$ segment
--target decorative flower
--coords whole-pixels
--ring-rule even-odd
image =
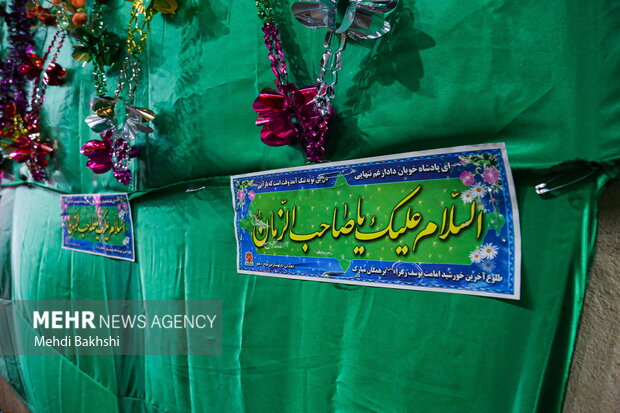
[[[495,269],[495,265],[493,261],[485,261],[480,264],[480,266],[484,272],[490,272],[494,270]]]
[[[51,63],[45,71],[44,77],[43,79],[45,84],[53,86],[61,85],[64,83],[66,75],[66,70],[60,65],[56,63]]]
[[[239,201],[243,201],[245,198],[245,193],[241,190],[237,192],[237,197]]]
[[[123,240],[123,242],[122,242],[124,246],[127,246],[129,244],[130,240],[130,239],[127,235]]]
[[[493,259],[497,256],[498,252],[498,250],[497,246],[496,246],[491,243],[487,243],[487,244],[482,245],[479,251],[484,259]]]
[[[38,79],[43,70],[44,62],[40,56],[34,53],[26,53],[26,60],[19,66],[19,71],[27,77],[33,79]],[[66,70],[59,64],[55,63],[51,63],[45,71],[44,80],[45,84],[54,86],[63,84],[66,76]]]
[[[85,143],[81,148],[80,152],[84,155],[88,157],[86,167],[90,169],[97,174],[101,174],[109,171],[113,167],[112,154],[112,145],[111,132],[107,133],[101,133],[101,140],[92,140]]]
[[[460,174],[460,179],[463,183],[465,185],[470,186],[474,184],[475,183],[474,174],[469,171],[465,171]]]
[[[289,84],[283,87],[283,93],[270,88],[263,89],[253,104],[253,109],[258,115],[256,126],[262,126],[261,139],[264,143],[270,146],[281,146],[297,142],[299,138],[303,124],[317,115],[313,100],[317,94],[317,86],[311,86],[297,90],[294,84]]]
[[[101,66],[110,66],[115,62],[120,50],[121,42],[120,37],[114,33],[105,29],[99,34],[97,34],[87,27],[79,27],[74,30],[72,34],[78,43],[73,45],[73,51],[72,55],[74,59],[80,62],[87,62],[94,61]]]
[[[37,79],[40,75],[43,70],[44,61],[40,56],[34,53],[26,53],[26,60],[20,65],[19,70],[22,74],[29,78],[33,79]]]
[[[255,197],[255,192],[254,190],[250,190],[252,191],[248,192],[248,199],[251,201],[253,201]]]
[[[138,131],[146,133],[153,132],[153,129],[143,124],[152,120],[155,118],[155,114],[148,109],[134,107],[126,104],[116,105],[121,99],[106,97],[99,97],[91,100],[89,106],[95,113],[87,117],[85,121],[93,131],[98,133],[113,129],[120,131],[131,140],[136,137]]]
[[[305,0],[293,3],[292,10],[298,21],[310,28],[326,28],[337,33],[344,33],[354,40],[375,39],[387,33],[392,28],[385,18],[397,5],[399,0],[350,0],[339,27],[337,23],[338,0]]]
[[[5,148],[20,136],[28,134],[28,130],[24,119],[16,107],[15,102],[11,102],[3,107],[0,118],[0,148]]]
[[[483,259],[483,257],[479,249],[476,249],[469,254],[470,261],[473,263],[480,263]]]
[[[15,139],[8,147],[14,149],[8,154],[9,158],[19,163],[27,163],[29,169],[35,181],[42,181],[45,177],[45,169],[49,163],[45,157],[53,151],[51,144],[46,140],[42,140],[38,138],[38,133],[32,133],[27,135],[23,135]]]
[[[467,191],[463,192],[461,195],[461,199],[466,203],[470,203],[474,200],[474,196],[470,189]]]
[[[114,175],[117,180],[122,183],[127,184],[131,181],[131,174],[126,165],[130,158],[137,156],[138,152],[136,148],[132,148],[123,138],[114,138],[113,131],[109,130],[100,134],[102,140],[92,140],[85,143],[79,151],[89,158],[85,166],[97,174],[105,173],[112,169],[114,170]]]
[[[499,179],[499,172],[497,169],[493,168],[485,168],[485,169],[482,174],[484,181],[490,184],[492,184],[498,181]]]
[[[472,186],[470,190],[475,198],[484,198],[487,192],[487,188],[480,184],[477,183]]]

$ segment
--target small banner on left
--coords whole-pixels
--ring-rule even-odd
[[[133,226],[131,211],[127,194],[123,193],[99,194],[61,195],[60,200],[62,212],[62,229],[63,233],[62,248],[124,260],[135,261]]]

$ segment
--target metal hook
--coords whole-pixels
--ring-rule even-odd
[[[593,162],[581,161],[572,161],[574,162],[569,162],[559,165],[559,167],[570,166],[578,166],[571,171],[567,171],[560,173],[546,182],[541,183],[535,186],[535,190],[538,195],[541,195],[567,187],[582,181],[596,173],[600,169],[599,165]],[[585,173],[582,171],[583,167],[587,167],[591,170]],[[553,185],[550,183],[556,183]]]

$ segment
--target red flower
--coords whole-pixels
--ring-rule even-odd
[[[16,148],[8,155],[11,159],[19,163],[35,160],[37,164],[39,164],[46,168],[47,162],[45,156],[53,151],[53,149],[49,142],[31,139],[27,136],[19,136],[9,147]]]
[[[85,143],[82,147],[80,151],[83,155],[87,156],[88,160],[86,166],[95,173],[101,174],[106,172],[113,168],[112,153],[112,141],[111,137],[112,133],[110,131],[107,133],[101,133],[101,140],[92,140]]]
[[[65,79],[66,74],[66,70],[60,65],[56,63],[51,63],[48,67],[45,72],[44,77],[44,82],[48,85],[55,86],[63,84]]]
[[[34,53],[26,53],[27,60],[19,67],[19,71],[26,76],[30,78],[34,79],[38,78],[43,70],[44,63],[41,57]]]
[[[270,146],[281,146],[297,142],[303,124],[315,115],[316,110],[313,101],[317,93],[317,88],[314,86],[298,89],[292,84],[287,84],[282,93],[270,88],[263,89],[253,104],[253,109],[258,115],[256,126],[262,126],[261,139],[264,143]]]
[[[37,79],[43,70],[44,62],[41,57],[34,53],[27,53],[27,60],[19,67],[19,71],[26,76],[33,79]],[[46,84],[54,86],[63,84],[66,76],[66,70],[60,65],[56,63],[51,63],[45,71],[44,77],[43,79]]]
[[[27,162],[28,166],[33,177],[37,181],[43,180],[45,177],[45,168],[47,167],[48,163],[46,156],[54,150],[48,141],[39,139],[32,139],[28,136],[23,135],[17,138],[8,146],[15,149],[9,154],[9,158],[19,163]]]
[[[115,167],[114,163],[113,154],[116,148],[120,156],[127,161],[132,158],[138,155],[138,149],[130,147],[128,142],[121,138],[113,138],[113,131],[109,130],[100,134],[102,140],[92,140],[85,143],[81,149],[81,153],[89,158],[86,164],[87,168],[91,169],[94,173],[101,174],[113,169],[115,178],[121,183],[128,184],[131,179],[131,173],[127,168],[123,168],[119,166]]]

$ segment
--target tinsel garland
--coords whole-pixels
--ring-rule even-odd
[[[6,22],[9,34],[8,38],[9,42],[7,57],[0,64],[0,103],[2,110],[2,115],[0,119],[0,131],[2,131],[12,123],[14,114],[24,115],[28,109],[28,98],[27,85],[29,81],[28,77],[19,70],[21,66],[28,63],[28,54],[34,53],[34,42],[31,30],[32,21],[27,16],[26,6],[29,0],[12,0],[10,11],[5,10],[1,12]]]

